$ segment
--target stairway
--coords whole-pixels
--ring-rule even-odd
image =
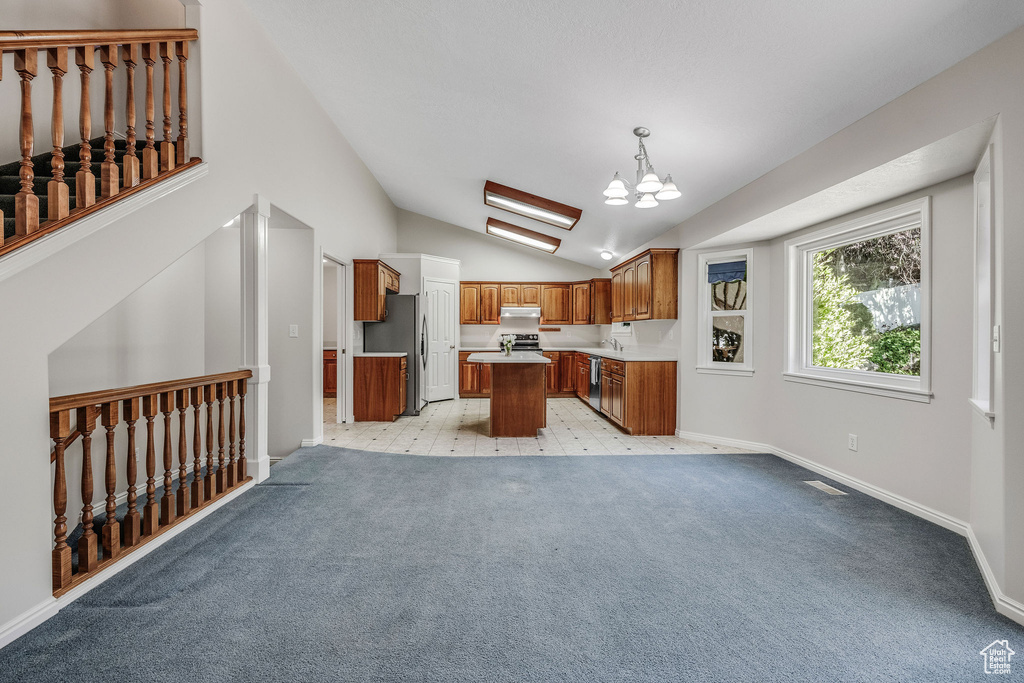
[[[0,209],[3,213],[3,232],[4,240],[8,240],[15,236],[15,195],[20,189],[20,160],[0,166]],[[47,184],[52,179],[51,150],[32,158],[35,176],[34,181],[34,192],[39,198],[40,225],[48,219]],[[70,202],[70,210],[74,210],[76,206],[76,174],[80,167],[80,148],[77,144],[63,148],[65,164],[64,178],[69,188]],[[101,198],[101,189],[100,166],[104,159],[103,138],[99,137],[90,141],[92,149],[91,170],[95,177],[96,187],[95,195],[98,202]],[[126,141],[122,139],[115,139],[115,160],[119,170],[119,177],[123,183],[123,158],[127,149]],[[141,159],[145,140],[136,143],[137,155]]]

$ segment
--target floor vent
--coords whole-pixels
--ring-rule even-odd
[[[831,495],[847,495],[847,493],[822,482],[818,480],[811,481],[805,481],[805,483]]]

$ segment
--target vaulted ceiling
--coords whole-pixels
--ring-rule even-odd
[[[602,248],[620,254],[641,245],[1024,23],[1024,3],[1019,0],[859,0],[851,3],[810,0],[376,0],[371,2],[319,0],[244,0],[398,207],[483,233],[489,215],[562,238],[559,256],[600,268]],[[630,179],[635,171],[636,140],[630,131],[640,125],[652,129],[646,145],[659,175],[670,173],[684,196],[649,210],[604,205],[601,193],[616,170]],[[489,179],[583,209],[583,218],[571,233],[483,206],[483,183]]]

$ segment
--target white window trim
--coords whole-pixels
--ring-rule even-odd
[[[995,308],[994,207],[994,190],[993,145],[989,144],[974,174],[974,266],[973,375],[972,395],[969,401],[973,409],[983,417],[991,421],[995,419],[994,378],[995,357],[994,332],[996,323]],[[983,200],[987,200],[987,211],[982,215]]]
[[[753,360],[753,323],[754,279],[753,248],[722,251],[698,253],[698,311],[699,316],[696,372],[703,374],[712,374],[742,376],[750,376],[754,375]],[[740,364],[717,362],[712,360],[711,345],[712,315],[710,301],[711,297],[710,286],[707,280],[707,268],[709,264],[728,262],[742,259],[746,261],[747,298],[743,315],[745,321],[744,328],[744,362]]]
[[[786,241],[786,331],[784,380],[921,402],[930,402],[932,397],[930,382],[931,361],[930,196],[929,196]],[[811,281],[810,254],[823,249],[919,227],[921,231],[921,376],[917,377],[873,372],[814,367],[811,362],[811,328],[813,317],[813,294]]]

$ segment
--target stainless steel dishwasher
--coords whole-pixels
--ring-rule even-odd
[[[600,356],[591,355],[590,360],[589,402],[594,409],[600,411],[601,407],[601,362],[602,360]]]

